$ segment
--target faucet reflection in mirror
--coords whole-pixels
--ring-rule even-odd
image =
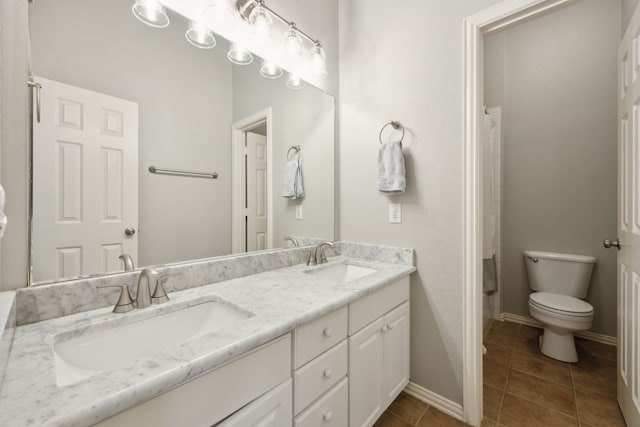
[[[190,21],[185,35],[188,42],[197,48],[210,49],[216,46],[214,32],[224,34],[232,41],[227,56],[232,63],[240,65],[250,64],[253,60],[253,55],[246,46],[248,40],[260,48],[265,59],[259,73],[265,78],[278,78],[283,74],[282,67],[276,64],[285,63],[290,72],[286,85],[292,89],[299,89],[305,84],[299,76],[309,69],[314,76],[322,78],[326,77],[326,54],[320,41],[314,39],[298,28],[294,22],[288,21],[275,11],[267,6],[263,0],[214,0],[209,2],[203,11],[203,15],[205,23]],[[138,20],[154,28],[163,28],[169,26],[170,20],[165,7],[157,0],[136,0],[131,10]],[[283,35],[281,46],[277,45],[272,37],[273,29],[273,17],[288,27]],[[304,40],[310,42],[312,46],[305,56]]]

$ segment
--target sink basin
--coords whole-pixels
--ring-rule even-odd
[[[346,263],[340,263],[324,267],[323,266],[305,271],[309,274],[326,278],[338,282],[345,283],[374,273],[378,270]]]
[[[55,335],[53,348],[55,357],[57,382],[59,386],[72,384],[101,372],[125,365],[135,360],[152,355],[166,349],[179,346],[185,342],[238,323],[254,315],[224,301],[209,300],[186,306],[178,306],[172,311],[141,319],[133,318],[128,322],[124,319],[114,319],[84,328],[62,332]],[[135,311],[134,314],[143,314],[143,311]]]

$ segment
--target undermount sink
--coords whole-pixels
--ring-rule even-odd
[[[104,371],[119,367],[138,359],[153,355],[163,350],[178,346],[188,341],[233,325],[253,316],[253,314],[221,300],[208,300],[185,306],[178,306],[172,311],[141,319],[132,318],[128,323],[126,319],[114,319],[84,328],[80,328],[59,333],[54,336],[54,348],[57,382],[59,386],[72,384]],[[131,312],[137,314],[143,311]]]
[[[378,270],[370,268],[346,263],[339,263],[328,266],[322,266],[312,269],[306,271],[306,273],[313,275],[318,276],[338,282],[345,283],[374,273]]]

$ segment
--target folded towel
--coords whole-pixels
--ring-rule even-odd
[[[402,150],[402,143],[399,141],[380,144],[378,156],[378,190],[381,195],[391,195],[404,193],[406,186],[405,169],[404,158]]]
[[[295,199],[304,197],[305,193],[304,192],[301,165],[298,157],[296,159],[287,161],[285,167],[282,190],[282,196],[286,198]]]

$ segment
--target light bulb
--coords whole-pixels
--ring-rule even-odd
[[[136,0],[132,7],[132,11],[135,17],[142,22],[152,27],[159,28],[163,28],[169,25],[170,21],[165,9],[157,0]]]
[[[211,30],[204,26],[198,23],[192,21],[189,23],[189,27],[185,34],[186,38],[193,46],[204,49],[209,49],[213,48],[216,44],[216,40]]]
[[[298,89],[303,88],[305,84],[303,80],[298,76],[290,73],[286,83],[288,88],[294,89]]]
[[[231,29],[235,27],[236,19],[236,15],[232,6],[229,0],[211,0],[205,8],[203,14],[204,19],[208,26],[218,33],[223,29]]]
[[[266,9],[266,8],[261,5],[257,5],[252,11],[249,17],[249,23],[252,27],[252,31],[257,35],[261,37],[267,38],[271,38],[272,32],[272,28],[273,20],[271,16]]]
[[[263,77],[271,79],[280,78],[283,74],[283,70],[275,64],[273,62],[263,59],[261,68],[260,69],[260,73]]]
[[[311,61],[312,67],[314,74],[322,78],[326,77],[327,73],[326,66],[326,54],[319,42],[316,42],[311,52]]]
[[[253,57],[251,53],[241,45],[235,43],[231,43],[227,56],[230,61],[235,64],[242,65],[248,65],[253,61]]]
[[[299,33],[293,24],[288,27],[290,28],[284,33],[283,41],[286,54],[291,58],[295,59],[301,55],[302,49],[302,39]]]

